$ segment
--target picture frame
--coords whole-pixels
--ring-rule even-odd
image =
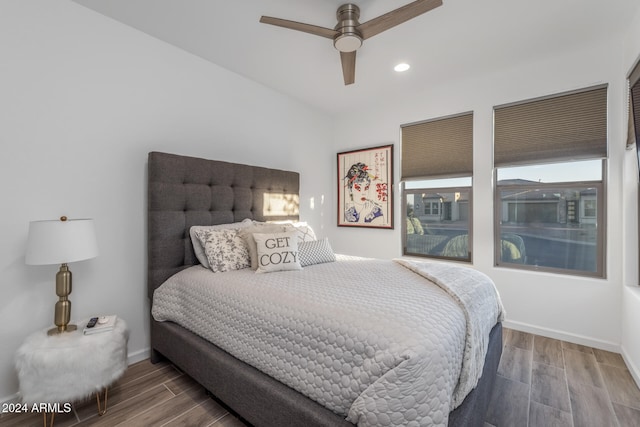
[[[393,144],[337,153],[338,191],[338,226],[393,229]]]

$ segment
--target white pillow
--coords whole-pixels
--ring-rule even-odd
[[[297,236],[296,232],[272,233],[265,234],[261,233],[254,233],[253,236],[257,246],[258,266],[256,273],[263,273],[287,270],[298,270],[302,269],[299,259]]]
[[[283,225],[255,222],[253,226],[243,228],[238,232],[243,239],[248,249],[251,267],[255,271],[258,267],[258,257],[256,243],[253,236],[254,233],[278,233],[287,231],[286,227]]]
[[[298,232],[298,242],[305,242],[318,240],[315,233],[311,226],[308,225],[307,222],[280,221],[276,222],[276,224],[281,224],[285,225],[288,229],[287,231],[292,228]]]
[[[337,261],[336,257],[331,247],[327,238],[309,242],[303,242],[298,244],[300,263],[302,267],[311,265]]]
[[[196,257],[201,264],[206,268],[210,268],[205,251],[204,246],[196,236],[195,232],[199,230],[209,230],[232,229],[238,229],[251,226],[253,223],[252,219],[247,218],[240,222],[203,226],[194,226],[190,227],[190,236]]]
[[[238,229],[227,229],[213,230],[205,229],[195,231],[196,236],[204,247],[210,269],[214,272],[223,272],[231,270],[237,270],[250,267],[248,250],[242,238],[240,237]]]

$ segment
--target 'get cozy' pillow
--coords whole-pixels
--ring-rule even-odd
[[[296,230],[291,232],[277,233],[254,233],[253,236],[256,243],[258,267],[255,273],[262,273],[287,270],[299,270],[302,268],[300,263],[298,249],[297,234]]]

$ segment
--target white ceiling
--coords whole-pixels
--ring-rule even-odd
[[[332,28],[336,23],[335,13],[342,0],[73,0],[78,3],[267,86],[332,114],[383,100],[391,102],[421,87],[442,83],[461,74],[476,73],[574,49],[613,35],[627,27],[640,5],[637,0],[445,0],[442,6],[365,41],[357,53],[355,85],[343,85],[339,54],[334,48],[331,40],[296,31],[259,23],[260,15],[267,15]],[[360,23],[407,4],[412,0],[353,0],[361,9]],[[393,66],[404,60],[413,66],[408,72],[400,74],[393,71]]]

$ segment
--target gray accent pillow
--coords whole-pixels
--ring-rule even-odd
[[[310,265],[332,262],[336,261],[336,257],[329,243],[328,238],[324,238],[319,240],[298,243],[298,249],[301,267],[304,267]]]

